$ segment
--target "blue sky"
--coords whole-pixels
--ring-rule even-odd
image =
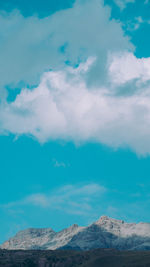
[[[56,231],[76,223],[86,225],[97,219],[103,214],[119,219],[123,219],[129,222],[150,221],[149,209],[150,201],[150,144],[149,140],[150,132],[150,37],[150,19],[149,15],[150,1],[128,0],[116,0],[112,1],[90,0],[64,1],[56,0],[32,1],[0,0],[0,55],[1,59],[0,70],[1,75],[0,84],[0,174],[1,178],[0,197],[0,243],[20,230],[30,227],[51,227]]]

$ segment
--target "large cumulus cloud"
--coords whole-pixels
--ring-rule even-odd
[[[14,87],[21,82],[30,86],[36,84],[32,89],[24,86],[14,101],[8,103],[4,92],[0,108],[0,130],[2,134],[10,132],[17,135],[26,134],[33,136],[41,142],[57,139],[70,140],[79,143],[90,141],[103,143],[115,148],[126,146],[141,154],[150,153],[149,137],[150,133],[150,107],[149,84],[150,76],[149,59],[137,59],[133,53],[134,49],[127,36],[125,36],[120,23],[110,19],[110,9],[99,0],[85,1],[77,0],[73,8],[57,12],[52,16],[42,19],[34,17],[26,18],[17,13],[1,14],[0,19],[3,23],[4,27],[0,29],[2,40],[0,50],[2,62],[1,67],[1,88],[5,89],[8,85]]]

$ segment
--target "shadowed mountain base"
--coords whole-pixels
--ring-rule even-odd
[[[85,251],[75,251],[63,250],[47,251],[32,250],[28,251],[18,250],[13,251],[9,250],[0,250],[0,266],[9,267],[51,267],[78,267],[76,266],[85,267],[103,267],[107,266],[116,267],[135,267],[133,266],[140,267],[140,266],[149,267],[150,265],[150,251],[119,251],[112,249],[95,249],[97,250]]]

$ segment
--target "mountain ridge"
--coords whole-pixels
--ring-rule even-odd
[[[74,224],[69,227],[58,232],[56,232],[51,228],[30,228],[20,231],[13,237],[3,243],[0,248],[4,249],[13,250],[21,249],[26,250],[34,249],[47,250],[66,249],[81,250],[87,250],[101,248],[113,248],[121,250],[150,250],[150,223],[146,223],[142,222],[138,223],[128,223],[122,220],[117,220],[104,215],[96,221],[86,227],[82,227]]]

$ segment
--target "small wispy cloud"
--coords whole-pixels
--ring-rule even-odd
[[[52,162],[53,166],[57,168],[62,168],[60,167],[65,168],[70,166],[70,164],[68,162],[60,161],[56,159],[53,159]]]
[[[61,187],[54,191],[50,193],[42,194],[44,193],[32,194],[22,199],[17,201],[8,203],[0,206],[0,207],[5,209],[9,209],[26,206],[35,206],[40,208],[58,210],[64,211],[64,212],[69,214],[84,215],[88,215],[92,210],[94,201],[98,199],[101,199],[102,195],[108,190],[106,188],[98,184],[94,183],[88,183],[90,184],[80,185],[68,185]]]
[[[126,30],[131,32],[134,31],[138,30],[141,26],[141,25],[145,24],[149,24],[149,20],[145,19],[141,16],[136,17],[132,18],[132,20],[129,20],[124,23],[124,25],[123,25]]]
[[[148,4],[149,2],[149,0],[145,0],[144,4]]]
[[[133,3],[136,1],[134,0],[114,0],[114,1],[118,7],[122,10],[127,7],[125,6],[129,3]]]

